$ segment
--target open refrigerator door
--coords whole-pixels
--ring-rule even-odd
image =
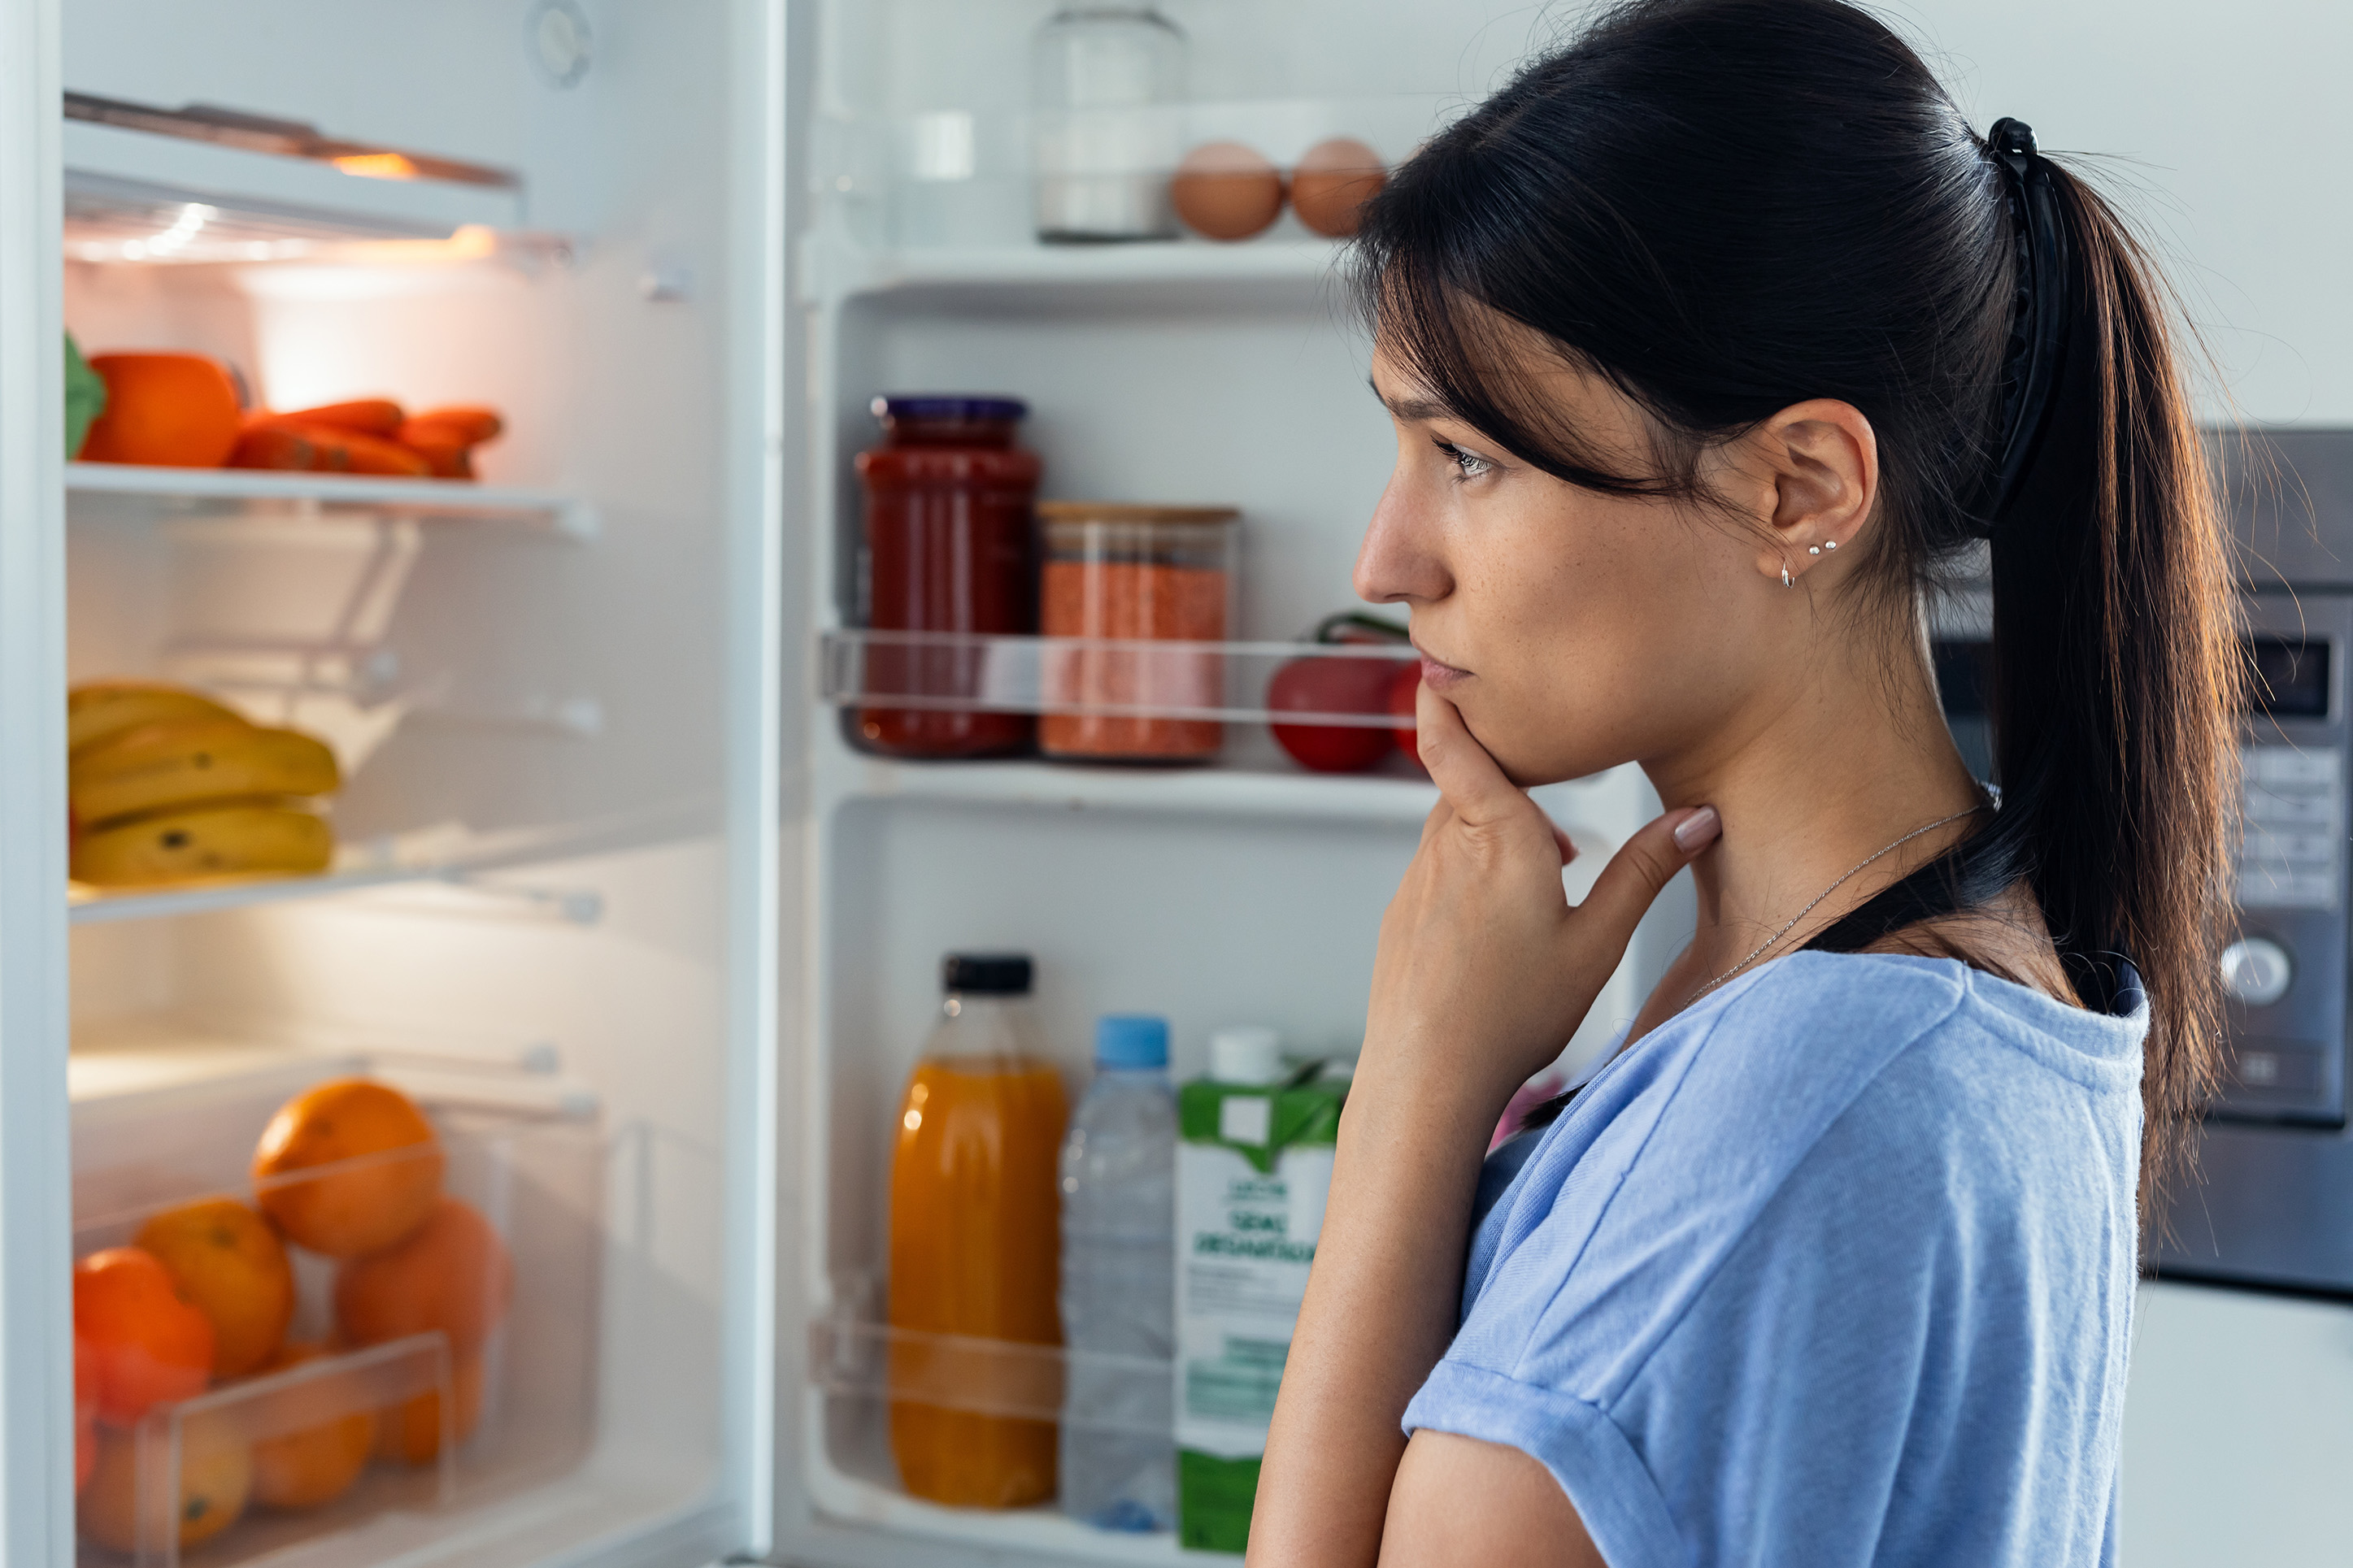
[[[1168,1075],[1194,1095],[1219,1031],[1272,1032],[1282,1075],[1256,1135],[1228,1138],[1233,1212],[1192,1237],[1197,1249],[1312,1251],[1316,1121],[1336,1104],[1360,1036],[1378,921],[1437,796],[1398,728],[1418,673],[1399,608],[1359,602],[1350,567],[1395,456],[1389,422],[1365,387],[1370,350],[1346,282],[1345,222],[1311,205],[1319,160],[1401,161],[1530,43],[1525,20],[1417,3],[976,7],[928,0],[829,0],[804,13],[792,279],[807,363],[786,512],[808,626],[801,847],[786,1147],[802,1199],[788,1214],[778,1535],[797,1560],[868,1563],[1219,1561],[1248,1526],[1249,1434],[1272,1399],[1287,1328],[1196,1334],[1143,1354],[1043,1334],[949,1329],[911,1232],[971,1229],[907,1196],[954,1071],[924,1041],[973,1006],[955,973],[1015,957],[1038,1032],[1015,1077],[1050,1072],[1077,1105],[1106,1015],[1165,1021]],[[1071,1454],[1150,1443],[1240,1502],[1198,1529],[1152,1506],[1099,1509],[1071,1489]],[[1630,767],[1535,792],[1577,844],[1571,898],[1658,805]],[[1558,1064],[1563,1076],[1595,1058],[1662,964],[1679,913],[1671,896]],[[1008,1457],[981,1482],[948,1478],[929,1432]],[[1041,1268],[1019,1231],[1002,1231],[994,1266]],[[1187,86],[1165,89],[1170,37],[1189,59]],[[1074,237],[1082,207],[1126,232]],[[1093,58],[1101,91],[1052,73]],[[1072,180],[1115,184],[1089,208]],[[1258,204],[1232,223],[1216,203]]]
[[[140,0],[7,0],[9,210],[0,318],[9,348],[0,725],[10,778],[5,906],[6,1475],[9,1560],[54,1563],[694,1563],[766,1546],[770,1458],[778,733],[777,406],[782,395],[781,7],[741,0],[660,7],[157,5]]]
[[[1155,52],[1181,33],[1193,75],[1104,133],[1076,77],[1041,110],[1029,91],[1052,5],[916,0],[270,8],[252,0],[0,0],[8,32],[9,241],[0,301],[5,371],[0,757],[10,784],[0,951],[11,1548],[31,1563],[234,1563],[1162,1561],[1187,1551],[1170,1529],[1104,1530],[1047,1495],[986,1508],[912,1492],[893,1410],[1021,1426],[1034,1442],[1174,1440],[1177,1361],[914,1327],[892,1287],[892,1163],[947,952],[1019,952],[1034,961],[1039,1076],[1076,1090],[1100,1014],[1165,1017],[1170,1073],[1197,1079],[1221,1026],[1271,1028],[1296,1104],[1331,1110],[1356,1044],[1378,918],[1434,800],[1392,708],[1412,653],[1354,596],[1348,568],[1390,458],[1326,213],[1308,225],[1319,147],[1397,162],[1524,38],[1412,0],[1242,12],[1203,0],[1116,22]],[[876,399],[905,395],[904,426],[1018,418],[1030,616],[946,625],[885,614],[869,514]],[[75,1426],[73,1260],[173,1249],[207,1219],[283,1259],[282,1314],[247,1311],[308,1349],[93,1403],[90,1476],[53,1440]],[[64,445],[68,328],[100,380],[138,404],[136,355],[215,364],[234,408],[210,462]],[[1281,171],[1267,232],[1223,243],[1166,226],[1174,160],[1202,142],[1242,142]],[[156,742],[163,773],[233,773],[238,794],[153,788],[121,752],[72,754],[65,692],[106,703],[199,700],[200,746]],[[1540,793],[1577,846],[1572,896],[1654,805],[1624,770]],[[357,1086],[408,1108],[414,1139],[338,1143],[290,1168],[272,1151]],[[398,1236],[360,1243],[280,1215],[288,1193],[344,1184]],[[1561,1063],[1598,1052],[1657,954],[1640,946]],[[432,428],[450,407],[495,410],[503,430],[448,473]],[[1292,1177],[1260,1132],[1267,1176],[1261,1222],[1313,1224],[1313,1179]],[[214,859],[225,809],[308,835],[301,865],[263,863],[250,819]],[[1271,1395],[1280,1356],[1214,1372],[1243,1426]],[[1138,244],[1039,242],[1095,222],[1145,224]],[[995,756],[925,754],[939,735],[998,737]],[[125,1336],[90,1285],[81,1337]],[[1039,158],[1074,180],[1041,215]]]

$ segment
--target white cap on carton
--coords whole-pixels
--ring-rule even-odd
[[[1287,1076],[1281,1054],[1282,1038],[1275,1029],[1261,1026],[1235,1026],[1216,1030],[1210,1038],[1211,1077],[1218,1082],[1250,1085],[1265,1085],[1278,1082]]]

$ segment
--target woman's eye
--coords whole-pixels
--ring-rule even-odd
[[[1433,444],[1458,470],[1458,479],[1465,480],[1479,478],[1493,470],[1494,465],[1489,460],[1445,440],[1433,438]]]

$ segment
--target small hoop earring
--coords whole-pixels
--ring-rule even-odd
[[[1792,577],[1786,561],[1781,565],[1780,576],[1782,584],[1786,589],[1794,585]]]

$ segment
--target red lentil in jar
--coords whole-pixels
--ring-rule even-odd
[[[1180,644],[1226,641],[1235,580],[1239,513],[1233,510],[1049,500],[1038,505],[1047,558],[1041,574],[1040,631],[1045,637]],[[1176,646],[1161,648],[1072,648],[1050,651],[1044,673],[1046,704],[1104,710],[1213,710],[1223,706],[1223,658]],[[1073,759],[1175,762],[1207,760],[1223,742],[1219,722],[1149,711],[1048,712],[1039,721],[1039,747],[1049,755]]]

